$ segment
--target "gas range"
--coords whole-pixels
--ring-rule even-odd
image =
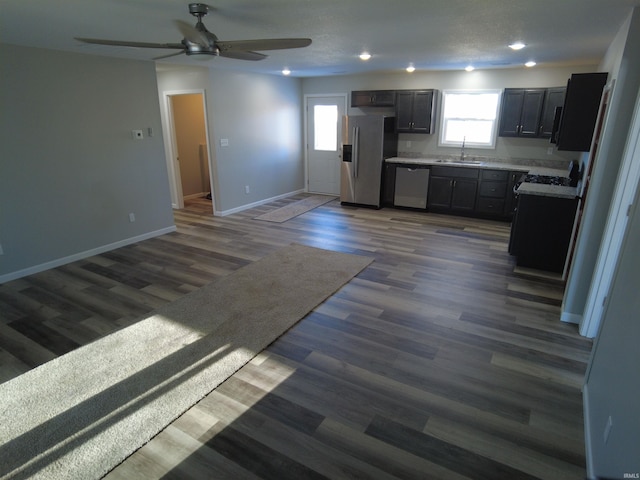
[[[521,180],[521,182],[543,184],[561,186],[570,186],[571,180],[570,178],[559,176],[551,176],[543,175],[527,174]]]

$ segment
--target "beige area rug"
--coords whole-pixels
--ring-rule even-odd
[[[312,195],[310,196],[285,206],[258,216],[253,219],[279,223],[282,223],[290,219],[300,215],[337,198],[336,196],[318,195]]]
[[[133,325],[40,366],[0,386],[0,474],[1,478],[92,479],[103,476],[197,402],[372,262],[371,258],[294,244],[277,251],[165,306]]]

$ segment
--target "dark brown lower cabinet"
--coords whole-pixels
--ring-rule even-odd
[[[432,211],[439,211],[444,212],[448,211],[460,213],[472,213],[475,211],[479,172],[478,169],[447,167],[437,167],[435,166],[431,168],[431,175],[429,185],[427,207]]]
[[[517,203],[517,209],[512,224],[509,252],[516,257],[516,262],[518,266],[560,273],[563,272],[574,223],[578,200],[574,198],[566,198],[532,195],[519,195]]]

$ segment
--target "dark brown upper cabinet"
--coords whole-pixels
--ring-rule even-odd
[[[364,91],[351,91],[351,107],[393,107],[395,104],[395,90],[368,90]]]
[[[562,106],[564,99],[564,87],[557,88],[505,89],[503,97],[501,113],[499,135],[505,137],[551,138],[555,111],[557,106]]]
[[[411,133],[432,134],[435,128],[435,114],[436,96],[437,94],[435,90],[398,90],[396,93],[396,131],[399,133]]]
[[[546,88],[545,98],[540,125],[539,137],[544,138],[550,138],[552,135],[556,109],[563,106],[566,91],[565,87]]]
[[[507,137],[537,137],[545,94],[545,89],[505,89],[504,91],[500,122],[500,136]]]
[[[590,150],[593,135],[601,100],[603,89],[607,81],[608,73],[585,73],[583,74],[573,74],[568,82],[565,98],[561,113],[557,135],[557,146],[558,150],[586,152]]]

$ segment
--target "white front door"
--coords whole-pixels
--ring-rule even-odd
[[[309,192],[336,195],[340,194],[340,137],[342,116],[345,115],[347,99],[346,95],[335,95],[331,96],[309,96],[306,100],[307,131],[306,135],[307,141],[307,162],[308,188]]]

